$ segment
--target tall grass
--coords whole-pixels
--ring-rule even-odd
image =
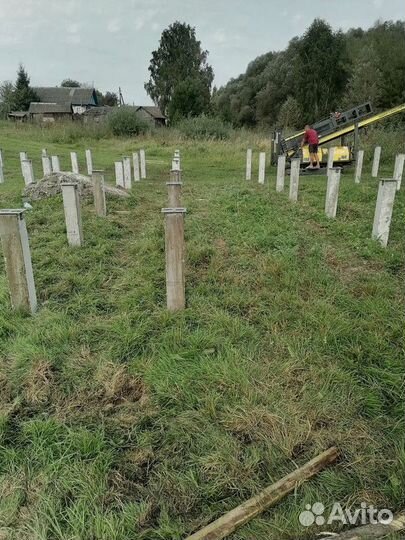
[[[213,140],[221,140],[228,139],[232,133],[232,129],[230,125],[225,123],[220,119],[216,117],[204,116],[184,119],[178,122],[175,127],[180,134],[190,139]]]
[[[263,150],[267,150],[273,134],[273,129],[249,130],[245,128],[236,129],[216,118],[208,117],[203,117],[184,119],[171,128],[155,128],[136,119],[128,124],[128,114],[126,110],[122,109],[108,121],[82,123],[78,122],[61,122],[39,125],[28,123],[23,124],[0,121],[0,127],[3,131],[22,136],[29,135],[41,140],[59,144],[73,144],[83,141],[97,141],[111,138],[117,135],[129,140],[135,137],[158,141],[162,144],[174,144],[178,141],[184,143],[188,140],[215,141],[228,140],[242,147],[254,146]],[[376,125],[360,132],[360,147],[365,150],[365,162],[369,163],[372,159],[374,149],[377,145],[382,146],[381,164],[386,164],[392,160],[392,156],[405,151],[405,141],[403,125],[399,123],[387,122],[385,127]],[[290,134],[297,132],[297,130],[287,128],[283,133]],[[353,145],[353,136],[349,136],[346,144]]]
[[[260,135],[237,132],[227,141],[181,140],[175,130],[159,130],[155,136],[90,140],[95,166],[105,169],[107,182],[113,182],[113,162],[124,153],[146,148],[148,179],[134,186],[130,200],[108,199],[108,217],[96,218],[91,201],[82,201],[85,246],[78,250],[67,246],[61,197],[40,201],[26,214],[40,309],[32,318],[11,311],[2,257],[0,265],[0,534],[8,540],[179,540],[335,443],[341,449],[341,460],[233,535],[239,540],[302,540],[316,537],[319,528],[302,528],[297,517],[307,504],[321,500],[328,509],[334,501],[355,509],[363,502],[398,510],[404,507],[405,456],[403,426],[403,239],[404,199],[401,191],[395,204],[391,238],[386,251],[370,239],[377,186],[365,166],[361,185],[354,184],[350,168],[342,177],[337,220],[324,217],[325,178],[321,176],[301,179],[299,203],[291,206],[285,194],[275,194],[275,169],[267,168],[266,187],[243,181],[246,146],[253,145],[256,178],[258,145],[267,143]],[[188,210],[186,220],[186,310],[172,315],[165,310],[164,237],[161,209],[166,200],[166,182],[174,149],[181,146],[184,204]],[[58,152],[65,164],[73,145],[53,142],[44,136],[54,132],[7,125],[0,133],[5,163],[5,183],[0,186],[2,207],[19,205],[23,184],[17,152],[25,148],[38,169],[41,146]],[[84,167],[84,139],[74,144]],[[382,175],[391,170],[392,162],[382,166]]]

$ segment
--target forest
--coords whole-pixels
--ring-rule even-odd
[[[212,105],[214,113],[235,127],[301,126],[303,122],[312,122],[327,116],[330,112],[343,109],[370,100],[375,110],[384,109],[402,103],[405,99],[405,25],[404,21],[390,22],[378,22],[368,30],[353,28],[346,32],[334,31],[324,20],[316,19],[303,35],[292,39],[285,50],[277,52],[268,52],[256,58],[249,64],[245,73],[229,81],[225,86],[213,91]]]

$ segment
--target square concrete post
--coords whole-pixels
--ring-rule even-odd
[[[328,151],[327,170],[327,175],[329,174],[329,170],[333,168],[334,158],[335,151],[335,147],[330,147],[329,149],[328,147]]]
[[[170,173],[170,181],[173,182],[181,182],[182,175],[182,171],[180,170],[171,170]]]
[[[356,164],[355,175],[355,183],[360,183],[361,179],[363,162],[364,156],[364,152],[363,150],[359,150],[357,154]]]
[[[178,157],[174,157],[172,161],[172,170],[180,170],[180,161]]]
[[[259,168],[258,181],[260,184],[264,184],[265,180],[265,172],[266,156],[265,152],[260,152],[259,155]]]
[[[400,190],[401,185],[404,166],[405,160],[405,154],[398,154],[396,157],[395,161],[394,172],[394,178],[397,182],[397,190]]]
[[[17,209],[13,210],[0,210],[0,233],[2,244],[6,271],[8,280],[12,307],[17,310],[22,310],[34,313],[37,307],[37,300],[32,266],[28,236],[24,215],[24,209]]]
[[[300,168],[300,158],[295,158],[291,160],[290,177],[289,200],[295,203],[298,199],[299,180]]]
[[[140,180],[140,174],[139,157],[137,152],[136,152],[134,153],[133,154],[133,162],[134,176],[134,180],[135,182],[139,182]]]
[[[4,168],[4,162],[3,151],[4,150],[0,149],[0,166]]]
[[[51,156],[52,171],[55,172],[61,172],[61,170],[59,156],[55,155]]]
[[[81,218],[80,199],[78,185],[77,183],[68,182],[66,183],[61,183],[62,192],[64,209],[67,234],[68,244],[71,246],[81,246],[83,242],[82,222]]]
[[[132,170],[130,157],[124,157],[123,160],[124,181],[124,188],[130,190],[132,187],[132,175],[131,170]]]
[[[284,191],[285,175],[286,156],[284,155],[279,155],[277,161],[277,171],[276,188],[276,192],[280,192]]]
[[[70,152],[71,162],[72,172],[75,174],[79,174],[79,170],[78,157],[76,152]]]
[[[140,160],[140,173],[141,179],[146,179],[146,161],[145,150],[141,149],[139,152]]]
[[[247,149],[246,158],[246,180],[251,180],[252,170],[252,149]]]
[[[381,179],[379,184],[372,234],[372,238],[378,240],[384,248],[387,246],[389,235],[391,221],[394,202],[397,189],[397,181],[394,179]]]
[[[174,158],[178,159],[179,163],[180,168],[181,166],[181,161],[180,154],[180,150],[176,149],[174,152]]]
[[[373,160],[371,176],[375,178],[379,177],[378,176],[379,166],[381,154],[381,148],[382,147],[379,146],[375,147]]]
[[[3,166],[4,165],[0,164],[0,183],[4,183],[4,179]]]
[[[184,228],[184,216],[186,212],[186,208],[162,208],[165,218],[165,244],[166,266],[166,280],[167,308],[170,312],[185,309],[185,273],[184,269],[185,261]]]
[[[327,217],[331,218],[335,218],[336,216],[338,202],[339,188],[340,182],[341,168],[337,167],[328,170],[327,179],[327,186],[325,204],[325,213]]]
[[[25,185],[28,185],[35,182],[34,173],[32,164],[32,160],[25,159],[27,160],[22,160],[21,163],[23,171],[23,175],[25,183]]]
[[[97,216],[102,217],[106,217],[106,202],[104,186],[104,171],[98,170],[93,169],[92,177],[93,187],[93,192],[95,211]]]
[[[115,172],[116,186],[124,188],[125,187],[124,180],[124,176],[123,165],[122,161],[120,161],[114,163],[115,168]]]
[[[180,181],[171,181],[166,183],[166,184],[168,188],[168,207],[171,208],[177,208],[181,207],[181,192],[182,182]]]
[[[86,161],[87,171],[88,176],[91,176],[93,169],[93,165],[92,154],[90,149],[86,149],[85,152]]]
[[[52,172],[52,167],[51,160],[49,156],[42,156],[41,161],[42,161],[43,175],[46,176],[51,174]]]
[[[22,151],[20,152],[19,153],[20,163],[22,175],[24,178],[24,168],[22,162],[28,159],[28,157],[27,152],[23,151]]]

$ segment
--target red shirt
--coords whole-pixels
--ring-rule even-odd
[[[317,131],[311,128],[305,131],[304,139],[304,143],[313,144],[318,144],[319,142]]]

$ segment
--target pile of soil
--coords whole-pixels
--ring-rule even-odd
[[[53,174],[48,175],[36,182],[26,186],[23,192],[23,197],[33,201],[43,199],[54,196],[61,193],[61,188],[60,184],[66,182],[76,182],[79,186],[81,197],[92,197],[92,181],[88,176],[67,172],[51,173]],[[105,184],[105,194],[117,197],[129,197],[129,193],[124,190],[119,188],[109,186]]]

